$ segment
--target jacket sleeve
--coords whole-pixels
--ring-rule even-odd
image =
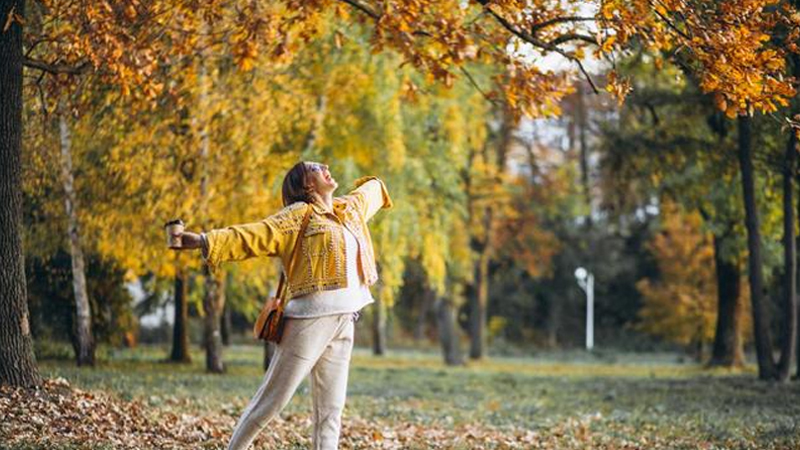
[[[347,195],[348,200],[353,202],[360,213],[364,215],[365,220],[369,220],[381,209],[388,209],[392,207],[393,203],[389,195],[385,185],[381,180],[373,176],[359,178],[355,183],[356,188],[352,192]]]
[[[216,229],[206,233],[207,249],[204,259],[213,273],[222,262],[231,261],[239,261],[262,256],[277,256],[283,253],[286,240],[285,234],[291,232],[295,221],[299,228],[300,222],[296,215],[285,209],[261,221],[249,224],[235,225],[220,229]]]

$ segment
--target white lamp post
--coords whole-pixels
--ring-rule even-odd
[[[593,334],[593,320],[594,286],[594,278],[592,274],[588,272],[585,268],[580,267],[575,270],[575,276],[579,285],[586,293],[587,300],[586,317],[586,350],[592,350],[594,345]]]

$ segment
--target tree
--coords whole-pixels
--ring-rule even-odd
[[[716,336],[710,363],[714,365],[735,365],[742,362],[744,326],[740,312],[746,308],[742,303],[748,294],[742,290],[739,270],[746,248],[743,228],[744,214],[736,185],[741,183],[737,175],[736,142],[731,132],[734,123],[716,108],[712,97],[700,91],[699,81],[693,73],[680,65],[664,64],[660,69],[648,64],[655,56],[643,50],[624,63],[625,70],[637,78],[636,90],[622,109],[618,123],[605,126],[602,164],[603,180],[611,189],[620,191],[619,198],[646,203],[652,198],[669,198],[681,204],[684,210],[700,212],[705,228],[713,234],[718,303]],[[762,231],[771,238],[778,235],[774,219],[779,212],[765,203],[761,209],[771,217]],[[770,149],[763,149],[758,158],[760,170],[774,171]],[[767,181],[759,185],[762,192],[772,192],[773,186]],[[777,256],[772,251],[769,260]],[[629,207],[642,207],[635,203]]]
[[[701,231],[702,219],[698,212],[684,213],[668,200],[661,203],[662,232],[655,236],[648,248],[656,258],[660,271],[658,280],[644,279],[637,283],[637,289],[642,292],[645,302],[639,313],[641,320],[639,326],[642,330],[695,349],[698,359],[702,358],[704,348],[713,340],[717,295],[712,262],[715,254],[711,236]]]
[[[69,123],[69,113],[66,107],[61,101],[59,105],[58,117],[61,157],[60,161],[62,182],[64,190],[64,201],[68,224],[69,247],[72,263],[73,283],[76,311],[76,319],[74,325],[76,362],[78,366],[86,365],[93,366],[94,362],[95,342],[91,326],[91,309],[87,292],[84,257],[84,253],[78,221],[76,194],[75,195],[71,135]]]
[[[796,52],[790,56],[790,63],[793,75],[797,78],[800,74],[800,55]],[[794,343],[797,352],[795,356],[797,367],[796,372],[796,376],[800,377],[800,332],[797,336],[798,342]],[[798,105],[798,99],[796,95],[791,106],[790,116],[794,119],[799,119],[798,114],[800,114],[800,105]],[[789,137],[787,145],[790,149],[793,145],[796,151],[798,139],[797,133],[794,133],[794,136]],[[798,220],[800,223],[800,196],[798,196],[797,215]],[[795,178],[796,180],[800,178],[800,171],[795,171]],[[800,8],[800,4],[795,1],[795,8]],[[797,321],[800,322],[800,310],[798,310],[798,316]]]
[[[191,362],[191,356],[189,350],[189,343],[187,330],[188,326],[188,280],[186,269],[179,269],[174,278],[174,311],[172,347],[169,360],[173,362],[183,363],[187,363]]]
[[[470,350],[469,355],[471,359],[480,359],[485,356],[486,344],[487,311],[489,299],[489,263],[495,252],[497,220],[502,213],[504,192],[503,181],[515,126],[514,119],[509,110],[501,104],[497,109],[496,114],[497,129],[480,150],[476,149],[470,153],[470,160],[465,182],[468,198],[468,212],[471,231],[470,247],[475,253],[473,284],[470,297]]]
[[[669,52],[679,45],[689,49],[704,82],[703,88],[717,97],[719,106],[733,114],[746,110],[749,103],[756,110],[771,111],[793,93],[789,84],[780,80],[782,52],[760,38],[776,24],[772,14],[763,12],[764,2],[736,1],[737,8],[719,7],[706,14],[703,4],[681,3],[654,10],[643,2],[603,2],[599,16],[583,17],[575,15],[571,4],[530,4],[526,2],[390,1],[376,3],[353,0],[305,2],[290,0],[263,5],[256,2],[235,2],[236,8],[217,2],[167,2],[76,5],[72,2],[57,1],[36,11],[39,19],[56,15],[60,20],[38,20],[49,32],[31,33],[32,43],[25,65],[52,73],[77,74],[86,72],[126,96],[138,96],[151,101],[168,88],[159,71],[170,74],[168,61],[176,67],[205,46],[207,37],[197,25],[199,18],[220,24],[218,38],[227,44],[225,53],[241,70],[252,71],[261,62],[290,62],[300,54],[299,48],[326,33],[328,18],[371,25],[371,49],[394,49],[402,60],[417,69],[421,77],[385,78],[390,106],[398,108],[400,95],[427,89],[436,81],[447,87],[468,86],[488,100],[503,99],[513,117],[556,114],[558,100],[568,93],[568,77],[536,66],[525,54],[558,54],[583,72],[593,90],[598,90],[582,65],[586,49],[599,47],[598,55],[625,48],[636,38]],[[381,124],[382,135],[368,133],[340,150],[356,155],[342,167],[369,169],[383,162],[366,144],[387,144],[389,178],[423,174],[428,169],[401,170],[408,148],[398,136],[403,125],[368,108],[360,108],[362,124]],[[406,239],[393,244],[405,219],[385,219],[375,225],[385,271],[379,296],[382,304],[388,304],[402,279],[403,255],[412,254],[419,243]],[[310,151],[325,155],[337,122],[326,86],[349,86],[327,81],[310,96],[301,96],[302,100],[314,99],[300,108],[320,120],[300,120],[297,127],[306,129]],[[436,225],[434,233],[443,236],[458,222],[463,203],[450,215],[422,217]],[[472,75],[475,63],[504,68],[490,73],[492,91],[485,91],[486,80]],[[628,92],[629,82],[612,71],[607,90],[620,96]],[[763,89],[749,89],[740,82],[746,73]],[[731,21],[744,24],[731,35],[723,27]],[[472,133],[483,133],[486,122],[474,121]],[[420,108],[432,118],[444,107]],[[329,39],[341,46],[342,34],[328,33]],[[358,96],[340,95],[347,105]],[[216,116],[210,126],[225,122]],[[410,209],[424,211],[424,202]],[[722,54],[730,63],[718,65]],[[424,176],[425,180],[440,181],[435,176]],[[442,144],[425,148],[442,150]],[[703,34],[708,28],[719,32]],[[446,180],[452,188],[459,183]]]
[[[739,366],[744,364],[743,333],[744,300],[742,295],[741,266],[739,259],[732,261],[724,257],[724,247],[730,240],[731,229],[727,229],[722,235],[714,234],[713,238],[715,267],[717,291],[717,319],[714,342],[709,363],[712,366]]]
[[[738,154],[742,175],[742,186],[746,218],[745,223],[747,228],[748,248],[748,270],[751,300],[753,312],[754,335],[759,371],[759,377],[763,379],[773,379],[776,375],[775,365],[772,354],[772,342],[769,324],[763,292],[764,286],[761,262],[761,237],[759,216],[756,208],[754,172],[752,160],[752,142],[751,129],[752,119],[747,116],[740,116],[738,120]]]
[[[295,59],[314,100],[303,158],[332,161],[332,170],[344,187],[358,175],[374,173],[384,179],[396,204],[394,211],[377,216],[371,228],[381,275],[381,283],[375,287],[377,304],[368,310],[367,318],[372,320],[374,354],[385,352],[384,322],[393,309],[408,258],[417,259],[426,275],[427,287],[438,296],[447,296],[448,317],[454,317],[461,295],[450,296],[448,263],[455,258],[469,258],[469,245],[459,240],[463,248],[454,251],[453,241],[463,236],[454,230],[463,229],[465,208],[461,173],[467,169],[469,151],[479,151],[485,139],[488,101],[468,83],[457,83],[450,89],[443,89],[407,67],[397,70],[402,61],[394,55],[369,55],[365,31],[360,27],[333,23],[306,53],[300,52]]]
[[[783,306],[786,326],[780,344],[781,354],[778,364],[776,377],[783,382],[789,379],[793,359],[795,355],[798,331],[797,278],[797,252],[794,210],[795,205],[793,201],[795,188],[794,181],[797,171],[797,134],[790,131],[783,161],[783,216],[784,277],[784,287]]]
[[[0,315],[5,319],[0,330],[0,383],[16,386],[28,386],[41,384],[41,380],[33,353],[27,304],[21,231],[22,206],[21,185],[22,87],[22,24],[24,20],[24,2],[20,0],[5,0],[0,3],[0,17],[4,18],[4,25],[0,34],[0,57],[4,62],[0,68],[0,102],[3,106],[0,116],[0,184],[0,201],[4,206],[0,211],[0,239],[4,263],[0,269]]]
[[[55,2],[46,5],[38,4],[25,22],[33,31],[25,35],[28,46],[24,58],[19,56],[22,65],[50,74],[80,75],[95,67],[97,79],[112,80],[124,90],[130,91],[130,83],[139,83],[142,91],[149,95],[155,91],[154,85],[144,82],[154,67],[154,55],[148,53],[148,46],[152,41],[146,37],[153,28],[136,27],[137,33],[132,33],[130,25],[136,20],[150,18],[151,11],[142,7],[143,16],[139,18],[137,9],[131,5],[115,9],[107,5],[78,5],[67,2]],[[90,322],[91,314],[86,292],[82,253],[74,209],[75,203],[71,192],[72,176],[69,169],[71,148],[66,109],[59,108],[62,121],[60,125],[62,139],[64,184],[67,196],[66,207],[71,218],[70,223],[71,247],[74,261],[75,289],[78,321],[76,321],[78,340],[76,355],[79,364],[93,364],[93,341]],[[4,23],[3,32],[10,40],[8,45],[17,45],[16,31],[6,31],[23,23],[23,6],[15,2],[7,2],[3,11]],[[59,91],[70,83],[56,77],[49,77],[46,88],[39,85],[42,93]],[[22,86],[22,72],[9,72],[9,78],[3,86]],[[0,291],[3,297],[19,298],[13,301],[25,302],[25,293],[12,290]],[[18,195],[21,188],[19,177],[12,177],[9,190],[12,195]],[[102,27],[85,27],[85,33],[76,33],[74,28],[91,21],[102,23]],[[39,58],[48,56],[57,55],[59,63],[51,63]],[[12,227],[7,230],[19,238],[19,230]],[[15,255],[11,260],[13,266],[22,265]],[[21,117],[17,117],[15,128],[22,128]],[[11,132],[0,139],[12,137]],[[12,152],[19,156],[20,148]],[[56,16],[60,20],[47,20]],[[22,41],[18,41],[21,52]],[[29,363],[19,367],[29,367]]]
[[[476,1],[494,24],[484,27],[480,20],[465,20],[470,8],[454,4],[436,5],[421,0],[413,2],[386,2],[381,9],[362,2],[347,2],[371,20],[376,21],[376,43],[396,48],[417,67],[450,85],[453,76],[451,72],[482,51],[489,59],[514,65],[514,74],[526,73],[524,82],[512,77],[502,84],[504,95],[514,110],[534,115],[542,113],[538,105],[552,105],[552,101],[532,102],[532,98],[542,90],[557,98],[556,78],[548,77],[534,66],[527,65],[505,52],[482,48],[475,52],[467,49],[478,42],[473,33],[480,29],[483,41],[499,43],[513,37],[536,51],[555,52],[582,67],[581,61],[584,49],[597,42],[578,26],[584,22],[596,22],[600,36],[597,54],[606,54],[629,45],[638,38],[645,47],[670,52],[682,48],[688,49],[690,58],[673,57],[698,75],[702,89],[714,95],[718,107],[731,116],[756,110],[773,113],[795,93],[791,84],[782,78],[784,66],[782,46],[766,42],[778,22],[790,16],[764,8],[768,2],[746,0],[710,7],[700,2],[685,2],[652,8],[645,1],[628,3],[613,1],[603,2],[597,18],[572,16],[560,9],[542,13],[524,3]],[[630,82],[613,71],[608,76],[607,90],[621,99],[630,91]],[[439,39],[460,44],[447,46],[452,52],[445,57],[426,51],[424,37],[430,40]],[[725,27],[730,23],[742,23],[741,27],[731,31]],[[566,51],[561,45],[576,42],[574,49]],[[574,27],[566,30],[558,25],[564,24]],[[437,23],[437,29],[428,28],[430,23]],[[596,92],[591,78],[586,76]]]
[[[650,8],[646,2],[605,2],[600,11],[618,33],[616,41],[622,44],[635,37],[640,39],[650,48],[669,51],[676,55],[678,49],[686,49],[689,57],[676,60],[697,77],[702,90],[713,95],[717,106],[731,118],[738,117],[739,140],[737,154],[742,175],[742,186],[748,242],[748,269],[759,377],[763,379],[786,379],[793,344],[786,338],[777,367],[773,358],[769,316],[763,296],[763,283],[760,222],[755,197],[755,176],[752,151],[752,116],[755,111],[771,113],[787,105],[796,92],[789,77],[785,77],[787,52],[797,52],[798,27],[800,16],[792,6],[786,4],[781,8],[771,8],[768,0],[737,0],[723,3],[682,2]],[[793,315],[796,308],[793,290],[790,285],[787,289],[787,315]],[[794,336],[797,320],[787,318],[789,336]],[[787,267],[795,267],[791,250],[787,248]],[[781,26],[791,31],[782,33]],[[729,27],[734,22],[738,27]]]

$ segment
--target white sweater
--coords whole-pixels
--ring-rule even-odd
[[[346,227],[342,227],[344,235],[347,287],[333,290],[313,292],[290,300],[285,307],[285,317],[310,318],[336,314],[357,312],[367,305],[374,302],[373,298],[369,289],[362,281],[357,262],[358,243],[354,236]]]

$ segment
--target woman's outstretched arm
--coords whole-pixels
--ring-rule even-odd
[[[393,204],[385,185],[379,178],[372,176],[359,178],[355,183],[356,188],[346,196],[351,198],[364,215],[366,220],[372,218],[382,208],[391,208]]]
[[[204,259],[213,272],[222,262],[231,261],[238,261],[261,256],[275,256],[280,255],[283,248],[282,234],[276,225],[276,215],[258,222],[240,225],[236,225],[210,231],[206,233],[185,232],[180,235],[182,239],[182,249],[202,249]]]
[[[236,225],[210,231],[205,234],[207,245],[207,251],[203,253],[207,262],[212,268],[225,261],[238,261],[261,256],[274,256],[279,255],[282,249],[280,235],[270,217],[259,222],[240,225]]]

